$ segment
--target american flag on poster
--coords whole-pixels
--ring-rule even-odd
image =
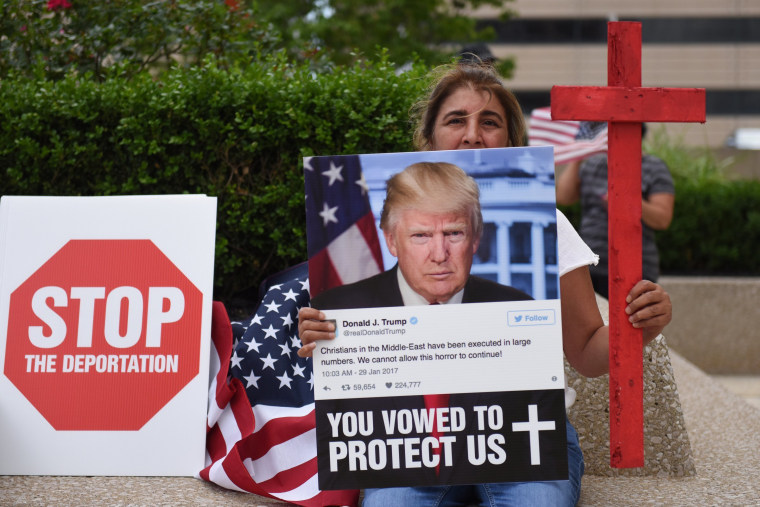
[[[563,164],[582,159],[598,153],[603,153],[607,151],[607,133],[606,124],[602,124],[602,128],[597,128],[589,122],[583,122],[568,120],[552,120],[550,107],[534,109],[530,115],[528,137],[529,135],[529,146],[554,146],[555,164]]]
[[[309,303],[308,279],[295,279],[270,287],[254,315],[244,322],[230,322],[223,305],[215,301],[212,320],[211,382],[207,432],[206,467],[198,474],[200,478],[229,489],[256,494],[305,506],[342,505],[357,505],[358,491],[318,491],[312,361],[297,357],[296,351],[302,346],[297,335],[297,315],[299,308]]]
[[[329,288],[357,281],[381,272],[383,268],[382,255],[368,196],[368,187],[362,173],[359,155],[331,156],[308,157],[304,159],[309,272],[312,297]]]

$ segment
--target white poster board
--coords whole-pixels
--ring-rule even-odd
[[[304,159],[311,304],[335,322],[336,339],[319,343],[313,354],[316,425],[320,490],[564,480],[568,477],[566,428],[553,153],[549,146],[309,157]],[[401,296],[402,267],[388,248],[379,221],[386,199],[388,178],[414,164],[450,163],[464,170],[477,184],[484,227],[460,299],[465,304],[411,305]],[[424,279],[430,257],[406,249],[406,268]],[[408,230],[433,235],[427,221]],[[442,213],[435,216],[443,222],[451,216]]]
[[[326,318],[335,322],[336,339],[320,342],[314,353],[315,390],[320,489],[329,489],[519,481],[567,480],[567,459],[560,303],[558,299],[444,305],[325,310]],[[435,407],[430,395],[447,399]]]
[[[193,476],[204,466],[216,211],[216,198],[199,195],[164,196],[70,197],[27,197],[5,196],[0,201],[0,475],[94,475]]]

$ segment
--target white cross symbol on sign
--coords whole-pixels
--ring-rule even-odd
[[[555,430],[555,421],[538,421],[537,409],[537,405],[533,404],[528,406],[529,412],[529,422],[516,422],[512,423],[512,432],[522,431],[526,431],[530,432],[531,465],[540,465],[540,459],[539,432],[545,430]]]

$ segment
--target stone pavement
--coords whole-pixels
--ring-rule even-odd
[[[741,397],[751,405],[760,409],[760,374],[758,375],[711,375],[711,377],[729,391]]]
[[[757,301],[760,296],[760,277],[689,277],[663,276],[658,281],[670,295],[674,309],[672,322],[667,326],[665,333],[670,348],[678,352],[703,371],[712,375],[760,375],[760,330],[758,323]]]
[[[639,506],[643,505],[702,506],[720,505],[741,506],[760,505],[760,409],[748,403],[741,397],[725,389],[722,384],[704,373],[672,350],[671,359],[696,466],[696,476],[683,478],[663,477],[609,477],[594,475],[584,475],[580,506]],[[52,477],[0,476],[0,505],[88,506],[93,505],[154,506],[192,505],[205,506],[272,506],[286,504],[256,496],[234,492],[191,478],[145,477]]]
[[[760,505],[760,428],[760,409],[751,405],[741,397],[728,391],[719,383],[671,350],[671,358],[681,399],[682,407],[696,466],[696,476],[687,478],[628,477],[612,478],[588,475],[584,477],[580,506],[603,505],[630,506],[649,505],[689,506],[693,505],[708,506],[717,505],[744,506]]]
[[[670,357],[670,350],[665,338],[661,334],[643,349],[643,366],[644,466],[640,468],[617,469],[609,466],[610,457],[609,438],[610,431],[609,414],[609,375],[592,378],[582,377],[565,360],[565,372],[568,385],[577,391],[577,400],[568,410],[568,418],[577,431],[584,458],[586,475],[596,476],[629,476],[690,477],[696,474],[695,466],[687,428],[684,421],[678,386]],[[597,294],[597,303],[604,322],[608,324],[609,309],[607,300]]]

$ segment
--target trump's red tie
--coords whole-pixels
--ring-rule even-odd
[[[432,437],[439,439],[441,435],[438,429],[438,417],[439,413],[436,409],[449,406],[449,394],[428,394],[424,396],[426,412],[432,409],[434,414],[434,425],[431,434]],[[434,448],[434,455],[440,456],[440,447]],[[436,473],[438,474],[440,467],[440,460],[436,467]],[[430,303],[430,305],[436,305],[440,304],[436,302],[434,303]]]

